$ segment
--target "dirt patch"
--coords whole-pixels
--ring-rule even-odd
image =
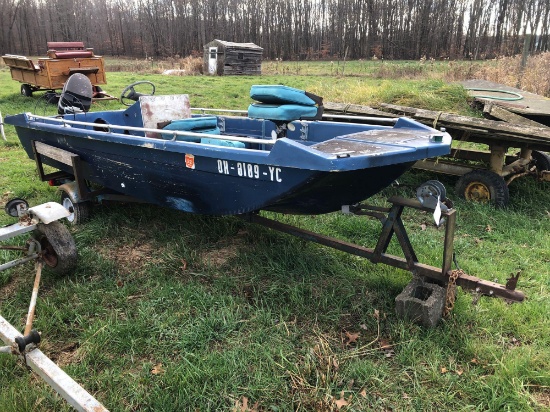
[[[544,390],[531,393],[533,397],[538,404],[546,408],[550,408],[550,390],[546,389],[548,390]]]
[[[19,275],[15,273],[11,273],[11,280],[5,285],[0,288],[0,302],[1,302],[15,295],[16,291],[18,291],[25,282],[32,284],[33,280],[32,279],[28,279],[23,276]],[[29,266],[29,271],[32,271],[34,274],[34,266]]]
[[[230,260],[236,257],[240,248],[245,242],[245,236],[249,233],[244,230],[240,230],[235,237],[227,239],[223,239],[215,244],[213,249],[205,252],[201,255],[201,260],[204,265],[215,267],[220,267],[226,264]]]
[[[157,264],[161,262],[161,258],[158,249],[151,240],[136,233],[136,239],[130,243],[119,245],[109,241],[101,245],[99,249],[99,253],[115,263],[120,274],[129,274],[141,271],[146,264]]]
[[[82,357],[78,349],[80,346],[78,342],[61,343],[61,344],[55,346],[50,343],[45,343],[43,342],[40,347],[43,352],[46,353],[48,357],[60,367],[64,367],[71,364],[75,364],[81,361]]]

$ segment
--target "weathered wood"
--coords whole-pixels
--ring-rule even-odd
[[[483,91],[469,90],[469,94],[474,98],[474,100],[483,104],[492,104],[496,106],[500,106],[512,112],[522,115],[530,115],[544,118],[543,122],[547,125],[550,114],[550,100],[546,97],[502,84],[480,79],[470,79],[469,80],[458,82],[468,89],[476,88],[486,89]],[[497,100],[498,97],[502,97],[502,92],[511,92],[519,94],[523,97],[521,100],[511,101],[507,101]],[[480,93],[484,95],[490,96],[494,95],[495,99],[479,97]]]
[[[484,115],[487,115],[500,120],[519,125],[524,125],[530,127],[541,127],[543,128],[548,127],[542,124],[535,121],[529,119],[523,116],[516,114],[497,105],[490,103],[484,105],[483,111]]]
[[[252,43],[235,43],[216,39],[204,46],[204,58],[203,69],[206,74],[209,70],[210,50],[211,47],[217,47],[216,70],[216,74],[221,75],[260,75],[263,50],[262,48]]]
[[[416,162],[413,167],[417,169],[457,176],[461,176],[474,170],[475,169],[480,168],[469,165],[467,166],[459,163],[447,161],[442,160],[438,158],[437,160],[428,159],[424,159]]]
[[[67,165],[72,165],[72,159],[74,154],[62,149],[58,148],[36,141],[35,144],[36,152],[42,155]]]
[[[521,143],[540,150],[550,150],[550,128],[546,127],[530,127],[522,125],[516,125],[505,122],[482,119],[446,113],[389,104],[381,104],[380,107],[394,113],[400,114],[412,117],[417,120],[433,127],[444,127],[456,130],[464,130],[470,132],[469,137],[470,141],[490,144],[493,142],[506,143],[514,148],[514,144]]]
[[[366,115],[384,117],[393,117],[395,118],[400,117],[398,115],[382,111],[366,106],[359,105],[353,104],[340,103],[328,102],[323,103],[325,113],[331,112],[335,112],[345,114],[349,114]]]
[[[61,89],[70,75],[76,72],[80,72],[87,76],[93,85],[99,85],[106,84],[106,80],[103,57],[97,56],[85,58],[61,59],[39,58],[36,65],[29,59],[23,56],[3,56],[3,59],[10,68],[12,79],[20,82],[29,84],[39,89]]]

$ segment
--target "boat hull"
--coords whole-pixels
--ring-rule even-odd
[[[150,203],[197,214],[220,215],[231,215],[247,213],[264,209],[291,214],[320,214],[340,210],[342,205],[359,202],[379,192],[411,167],[414,162],[403,163],[350,171],[327,171],[309,170],[250,162],[241,162],[220,157],[211,157],[168,151],[157,153],[149,147],[132,146],[33,129],[15,126],[20,140],[29,157],[34,158],[32,141],[39,141],[49,145],[67,150],[80,156],[83,164],[83,178],[112,190]],[[43,162],[71,174],[71,167],[44,157]]]

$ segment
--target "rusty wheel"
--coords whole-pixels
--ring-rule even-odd
[[[491,203],[497,207],[505,207],[509,201],[509,190],[504,179],[497,174],[487,170],[475,170],[462,176],[458,181],[456,187],[457,194],[461,197],[467,200],[484,203]]]
[[[42,249],[42,257],[47,268],[56,273],[61,274],[65,274],[73,270],[76,265],[77,255],[76,246],[73,237],[65,226],[59,222],[55,221],[48,224],[38,224],[36,229],[33,235],[40,244]]]

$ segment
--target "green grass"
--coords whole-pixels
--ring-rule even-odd
[[[454,178],[413,171],[403,176],[401,187],[390,187],[369,201],[382,206],[388,196],[399,194],[413,198],[415,186],[436,176],[446,185],[459,214],[455,244],[459,265],[470,274],[503,283],[512,271],[523,270],[518,287],[528,295],[525,303],[510,305],[498,299],[482,298],[474,306],[472,294],[460,291],[453,314],[435,329],[427,330],[396,318],[393,299],[411,279],[409,273],[328,249],[232,218],[201,217],[145,205],[96,206],[90,222],[72,230],[79,250],[78,270],[65,278],[44,273],[34,326],[43,333],[42,349],[112,411],[240,410],[246,397],[250,410],[257,401],[259,411],[336,410],[335,401],[344,397],[350,404],[340,410],[522,410],[549,410],[550,364],[550,217],[548,185],[524,177],[511,184],[512,203],[506,211],[454,199]],[[192,106],[247,108],[251,83],[281,83],[318,92],[327,100],[368,104],[374,100],[467,112],[460,92],[438,80],[388,81],[368,78],[283,74],[258,77],[174,77],[109,72],[106,90],[116,95],[129,82],[145,79],[155,82],[158,94],[189,93]],[[70,409],[53,390],[11,357],[1,355],[0,360],[0,411],[61,411]],[[25,198],[32,204],[59,199],[56,191],[37,179],[33,162],[26,158],[13,129],[6,125],[8,143],[0,142],[0,196]],[[377,221],[337,214],[309,217],[267,215],[286,222],[373,247],[380,225]],[[31,264],[0,273],[0,314],[21,329],[32,289],[33,269]],[[407,210],[404,221],[421,262],[439,266],[443,233],[430,225],[431,216]],[[55,108],[43,105],[40,97],[24,98],[18,94],[19,86],[4,69],[0,73],[0,110],[3,115],[26,111],[54,113]],[[360,334],[356,344],[345,345],[346,332]],[[121,107],[117,102],[102,102],[92,109]],[[390,354],[380,349],[380,340],[394,346]],[[0,226],[14,221],[1,213]],[[0,252],[0,261],[10,255]]]

